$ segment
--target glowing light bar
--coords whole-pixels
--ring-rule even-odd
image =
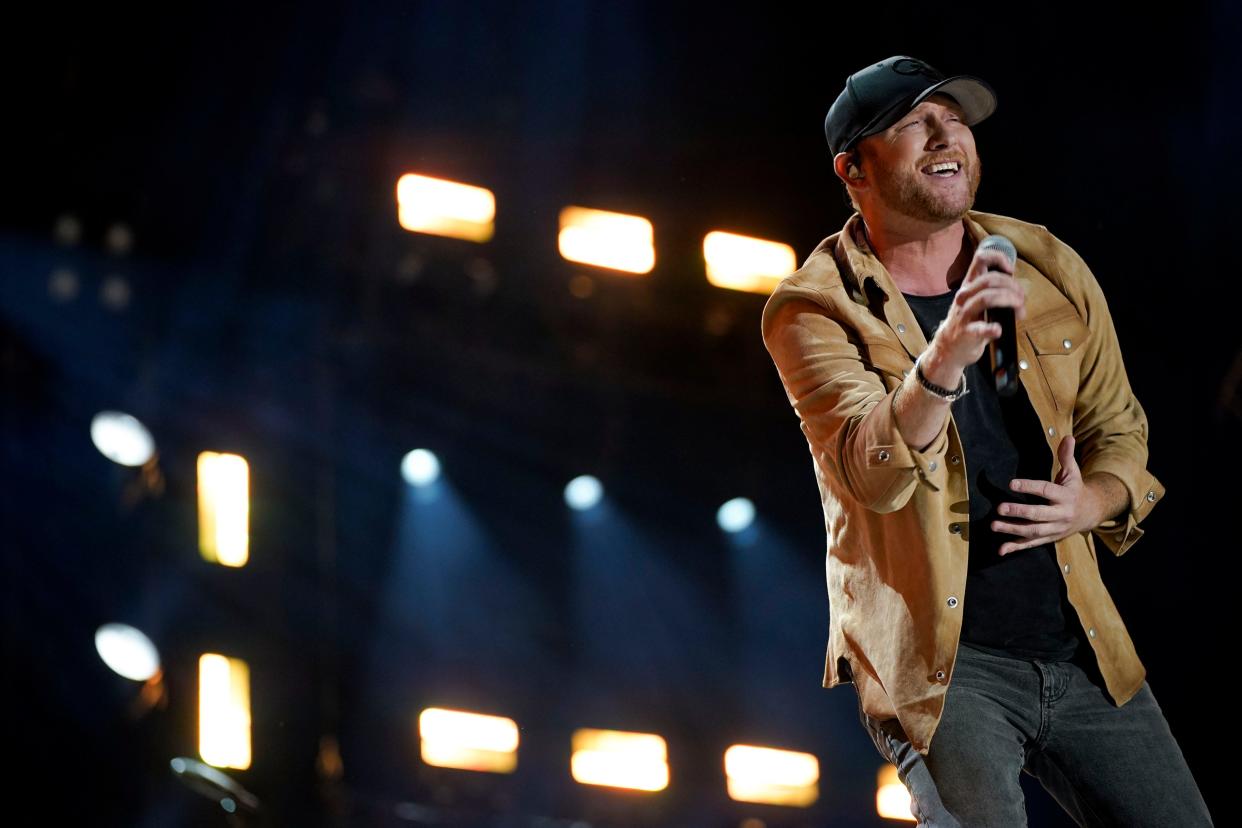
[[[248,561],[249,527],[249,489],[247,461],[239,455],[210,452],[201,452],[197,461],[198,479],[199,542],[201,557],[210,562],[233,567],[243,567]]]
[[[877,775],[876,807],[878,815],[882,818],[918,822],[911,809],[911,799],[908,790],[900,780],[895,765],[887,764],[881,767]]]
[[[655,256],[652,223],[643,217],[572,206],[561,210],[558,244],[561,255],[567,260],[637,274],[649,273],[654,268]]]
[[[516,723],[509,718],[438,708],[427,708],[420,713],[418,724],[422,759],[428,765],[494,773],[511,773],[516,769],[519,732]]]
[[[252,761],[250,731],[251,725],[249,668],[245,661],[216,654],[202,654],[199,663],[199,751],[203,761],[216,767],[242,769],[248,768]]]
[[[407,230],[480,242],[490,241],[494,233],[495,195],[486,188],[414,174],[405,174],[399,180],[397,186],[398,218],[400,226]]]
[[[818,799],[819,764],[816,756],[806,753],[744,745],[732,745],[724,754],[728,793],[732,799],[740,801],[806,807]]]
[[[589,729],[579,729],[572,738],[571,774],[579,783],[647,791],[658,791],[667,788],[669,781],[666,742],[660,735]]]
[[[719,287],[768,295],[781,279],[797,270],[797,262],[793,248],[785,244],[714,230],[705,236],[703,246],[708,282]]]

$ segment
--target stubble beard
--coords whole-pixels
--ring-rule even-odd
[[[960,189],[948,190],[938,187],[935,183],[923,180],[926,176],[916,170],[912,175],[906,172],[885,174],[879,184],[880,194],[892,209],[911,218],[930,223],[950,222],[962,219],[973,206],[981,177],[981,161],[976,157],[968,168],[968,187],[964,194]]]

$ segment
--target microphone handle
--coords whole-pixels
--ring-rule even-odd
[[[1015,315],[1013,307],[990,307],[985,310],[984,317],[989,322],[999,323],[1002,329],[1000,337],[989,342],[989,350],[993,379],[998,395],[1005,397],[1013,396],[1021,385],[1018,376]]]

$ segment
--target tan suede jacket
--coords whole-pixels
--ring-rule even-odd
[[[918,751],[927,754],[953,674],[966,596],[969,535],[967,459],[951,415],[925,452],[904,443],[891,412],[895,392],[927,342],[903,295],[861,235],[861,216],[855,212],[843,229],[820,243],[798,271],[780,281],[762,311],[762,336],[807,439],[820,492],[827,536],[826,574],[831,618],[822,686],[854,682],[864,711],[880,720],[896,717]],[[1123,705],[1139,690],[1147,672],[1099,572],[1093,536],[1119,557],[1144,533],[1138,525],[1166,490],[1147,468],[1148,422],[1128,380],[1112,319],[1099,284],[1080,256],[1043,226],[972,210],[963,221],[975,244],[992,232],[1008,237],[1019,253],[1015,276],[1025,288],[1026,318],[1017,321],[1020,379],[1044,429],[1051,481],[1060,470],[1055,451],[1063,435],[1072,432],[1081,475],[1107,471],[1122,481],[1130,496],[1129,509],[1119,517],[1054,544],[1069,595],[1115,706]]]

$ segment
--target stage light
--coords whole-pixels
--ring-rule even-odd
[[[416,449],[409,452],[404,456],[401,466],[402,474],[407,483],[413,486],[427,486],[439,479],[441,466],[437,457],[433,452],[425,449]]]
[[[105,236],[105,245],[109,252],[118,256],[126,255],[132,250],[134,242],[133,231],[127,224],[119,222],[109,226]]]
[[[580,728],[572,736],[571,774],[578,783],[647,791],[659,791],[667,788],[669,781],[666,743],[662,737],[652,734]]]
[[[649,273],[654,267],[655,257],[652,223],[647,219],[637,216],[571,206],[561,210],[558,243],[561,254],[566,260],[637,274]]]
[[[197,466],[198,476],[199,552],[206,561],[232,567],[243,567],[248,560],[249,530],[249,477],[247,461],[239,455],[206,451],[199,454]]]
[[[565,487],[564,494],[566,502],[571,508],[581,511],[587,510],[598,504],[602,497],[603,491],[602,485],[598,479],[590,475],[581,475],[570,481]]]
[[[133,467],[143,466],[154,454],[155,448],[154,441],[150,433],[140,421],[130,415],[115,411],[103,411],[94,416],[90,428],[92,441],[98,450],[110,460],[124,466]]]
[[[493,193],[486,188],[414,174],[407,174],[400,177],[397,185],[398,219],[400,226],[411,231],[463,239],[468,241],[485,242],[491,239],[494,233],[495,199]]]
[[[131,289],[126,278],[118,274],[109,274],[100,284],[99,296],[101,304],[110,310],[117,311],[123,310],[129,305],[131,298]]]
[[[63,214],[56,219],[53,232],[56,242],[63,246],[70,247],[75,246],[80,242],[82,234],[82,223],[77,217],[71,214]]]
[[[66,267],[59,267],[49,275],[48,286],[49,295],[56,301],[61,302],[71,301],[77,297],[80,291],[80,279],[73,269]]]
[[[768,295],[779,281],[797,269],[796,254],[790,245],[714,230],[704,237],[703,250],[708,282],[719,287]]]
[[[206,763],[218,767],[245,769],[251,765],[251,721],[249,668],[245,661],[216,654],[202,654],[199,663],[199,754]]]
[[[900,780],[895,766],[890,763],[881,767],[877,775],[876,807],[878,815],[883,818],[914,822],[918,821],[912,812],[910,795],[907,788]]]
[[[420,713],[418,723],[421,757],[429,765],[495,773],[511,773],[516,769],[519,732],[516,723],[508,718],[440,708],[427,708]]]
[[[725,751],[724,760],[729,795],[733,800],[770,804],[805,807],[815,802],[818,796],[819,763],[815,756],[807,753],[745,745],[733,745]]]
[[[755,510],[753,504],[748,498],[738,497],[728,501],[719,508],[717,515],[717,521],[720,528],[727,532],[736,533],[743,531],[751,525],[755,516]]]
[[[95,633],[95,643],[98,654],[108,667],[123,677],[136,681],[146,681],[156,675],[160,669],[160,661],[157,649],[148,637],[134,627],[118,623],[108,623],[100,627]]]

